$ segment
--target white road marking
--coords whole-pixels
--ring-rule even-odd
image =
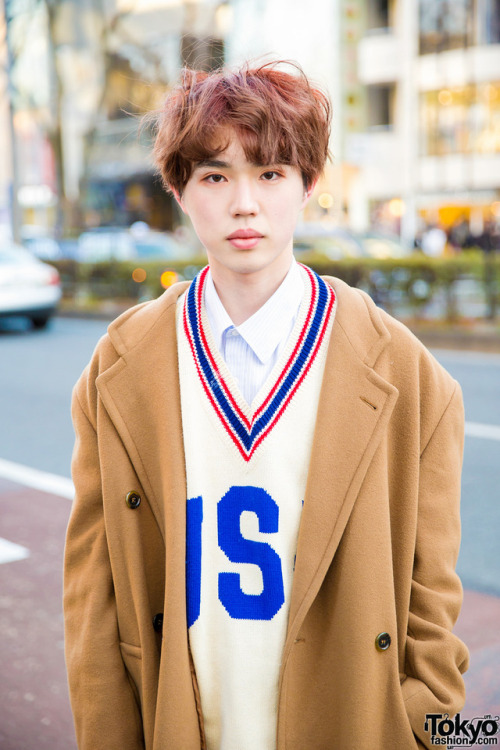
[[[30,551],[26,548],[0,537],[0,564],[21,560],[29,557]]]
[[[465,435],[469,437],[474,437],[500,441],[500,426],[494,425],[470,422],[465,422]]]
[[[72,500],[74,496],[74,487],[72,481],[65,477],[45,472],[23,465],[2,459],[0,459],[0,477],[16,482],[22,485],[63,497]]]

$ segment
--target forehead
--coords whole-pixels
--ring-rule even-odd
[[[230,166],[236,166],[241,165],[262,166],[262,163],[249,160],[246,154],[243,143],[237,132],[231,129],[226,129],[220,132],[214,140],[217,145],[214,154],[204,159],[193,164],[193,168],[214,167],[226,168]]]

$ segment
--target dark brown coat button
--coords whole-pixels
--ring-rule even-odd
[[[378,634],[375,641],[376,648],[380,651],[385,651],[390,647],[391,643],[391,637],[388,632],[383,632]]]
[[[160,633],[162,632],[163,620],[163,613],[159,613],[154,616],[152,621],[155,632]]]
[[[130,491],[126,496],[125,500],[127,505],[130,509],[134,509],[138,508],[141,502],[141,498],[139,494],[134,491]]]

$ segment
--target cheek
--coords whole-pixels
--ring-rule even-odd
[[[214,211],[208,200],[198,200],[196,201],[191,201],[187,206],[187,213],[190,218],[193,225],[196,229],[198,231],[206,233],[210,231],[210,227],[213,222],[214,216]]]
[[[302,196],[293,191],[283,199],[282,196],[279,201],[274,202],[269,206],[270,210],[270,214],[277,223],[277,229],[285,233],[295,226],[302,208]]]

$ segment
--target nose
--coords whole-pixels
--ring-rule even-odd
[[[234,216],[249,216],[256,215],[259,211],[259,206],[255,188],[252,184],[252,180],[245,178],[241,178],[233,183],[234,187],[232,196],[231,207],[231,214]]]

